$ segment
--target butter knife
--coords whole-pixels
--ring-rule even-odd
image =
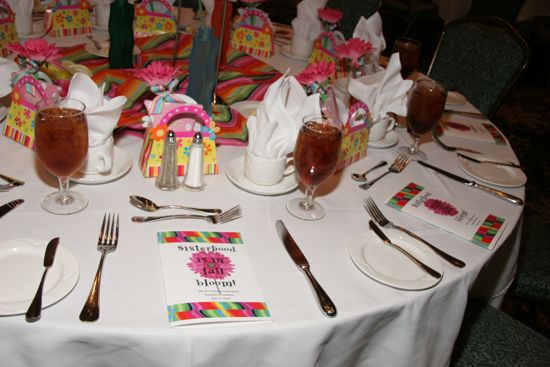
[[[58,237],[51,239],[46,248],[43,263],[44,269],[42,277],[35,295],[25,315],[26,322],[34,322],[39,320],[41,316],[42,302],[43,287],[46,276],[48,270],[53,264],[56,252],[59,242],[59,238]]]
[[[4,216],[8,212],[22,204],[25,201],[22,199],[17,199],[0,206],[0,217]]]
[[[416,161],[420,164],[433,170],[438,173],[445,175],[447,177],[457,181],[466,185],[467,186],[473,187],[483,191],[491,194],[499,198],[514,204],[517,205],[523,205],[523,201],[521,198],[487,186],[479,184],[474,181],[468,180],[452,173],[431,165],[423,161]]]
[[[19,186],[24,185],[24,181],[19,180],[3,174],[0,174],[0,178],[4,180],[10,184],[14,186]]]
[[[335,317],[337,313],[335,305],[311,273],[310,266],[308,261],[290,234],[281,220],[276,220],[276,227],[279,235],[289,255],[301,271],[305,274],[315,293],[318,302],[324,314],[329,317]]]
[[[371,220],[369,220],[369,226],[380,239],[386,244],[396,249],[402,253],[418,266],[426,272],[437,279],[441,278],[442,274],[422,262],[400,246],[392,242],[376,224]]]
[[[489,160],[481,159],[477,159],[473,157],[466,155],[457,152],[456,154],[460,157],[461,157],[467,160],[477,163],[483,163],[496,165],[505,166],[522,169],[523,168],[521,165],[510,162],[505,162]]]

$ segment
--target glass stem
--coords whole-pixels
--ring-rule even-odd
[[[304,199],[301,203],[301,206],[306,210],[310,210],[314,205],[313,196],[314,198],[314,193],[316,186],[312,185],[308,185],[305,190],[306,195]]]
[[[65,205],[72,203],[74,200],[73,196],[69,194],[69,177],[58,177],[59,185],[59,193],[57,196],[56,201],[58,204]]]
[[[414,134],[412,134],[413,138],[413,143],[410,147],[409,150],[410,154],[414,154],[419,151],[419,146],[420,138],[418,135]]]

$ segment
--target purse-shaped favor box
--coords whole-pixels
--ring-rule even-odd
[[[15,14],[9,5],[6,0],[0,0],[0,57],[4,57],[9,55],[8,45],[11,43],[15,43],[19,42],[19,38],[15,26]]]
[[[265,13],[257,9],[245,9],[241,14],[231,38],[231,46],[235,49],[243,51],[253,55],[264,57],[268,57],[272,56],[274,52],[273,31],[270,21]]]
[[[45,74],[38,72],[34,74],[29,70],[25,70],[16,74],[12,79],[12,101],[8,113],[3,133],[6,136],[29,148],[34,149],[35,141],[34,126],[36,110],[36,103],[41,100],[52,99],[59,95],[61,88],[51,82]]]
[[[218,174],[218,168],[214,131],[215,123],[203,109],[201,105],[186,102],[183,95],[175,95],[160,95],[152,100],[145,101],[145,105],[148,111],[147,127],[139,161],[141,170],[145,177],[155,177],[159,175],[164,147],[164,143],[168,130],[174,130],[177,142],[177,176],[184,176],[189,156],[191,143],[196,132],[200,131],[203,138],[203,155],[204,159],[203,174]]]
[[[86,34],[92,33],[92,28],[90,12],[91,7],[88,0],[51,0],[48,4],[45,16],[45,29],[49,30],[48,35],[54,37],[59,37]]]
[[[369,110],[367,105],[358,101],[351,106],[348,113],[348,118],[344,127],[344,134],[339,161],[337,165],[337,171],[367,156],[368,130],[367,126],[365,123],[369,117]]]
[[[134,33],[137,37],[143,37],[166,33],[176,33],[176,27],[175,18],[173,14],[173,7],[167,0],[145,0],[135,6]]]

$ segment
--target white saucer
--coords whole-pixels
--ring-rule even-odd
[[[291,51],[291,46],[289,45],[281,45],[280,49],[281,53],[282,54],[287,57],[295,60],[307,62],[309,59],[309,57],[298,56],[293,54]]]
[[[38,286],[44,269],[43,260],[47,241],[31,239],[14,239],[0,242],[0,316],[22,314],[26,312],[34,296]],[[44,284],[42,306],[47,307],[59,301],[72,291],[79,278],[79,265],[73,254],[60,244],[57,249],[53,265],[48,271]]]
[[[84,174],[78,173],[71,177],[70,180],[77,183],[86,184],[100,184],[109,182],[117,179],[121,177],[129,171],[132,165],[132,162],[128,154],[122,149],[114,145],[113,158],[113,166],[109,174]]]
[[[477,163],[458,156],[457,157],[457,162],[459,167],[467,174],[483,182],[502,187],[519,187],[525,185],[527,181],[527,177],[521,169],[512,167],[486,163]],[[493,157],[483,154],[466,153],[467,155],[480,160],[488,160],[501,161],[501,158]]]
[[[237,102],[231,105],[230,107],[236,110],[245,117],[247,118],[253,113],[255,113],[262,103],[258,101],[245,101],[247,100],[243,101]]]
[[[274,185],[267,186],[254,184],[244,176],[244,156],[240,156],[230,161],[226,173],[226,175],[230,181],[238,187],[248,192],[259,195],[272,196],[284,194],[294,190],[298,187],[298,183],[295,174],[292,174],[284,177],[282,181]]]
[[[428,274],[399,251],[383,243],[373,232],[369,231],[359,235],[352,240],[348,247],[351,258],[355,265],[369,277],[381,283],[395,288],[407,290],[420,290],[430,288],[439,283],[442,278],[436,278]],[[443,266],[440,260],[433,251],[418,241],[396,230],[390,229],[383,229],[384,233],[389,237],[391,241],[400,246],[421,261],[443,275]]]
[[[371,141],[367,142],[367,147],[369,148],[382,149],[391,147],[397,144],[399,140],[397,134],[394,130],[390,130],[383,139],[376,141]]]
[[[91,54],[102,57],[107,58],[108,58],[110,43],[109,41],[102,41],[104,42],[99,42],[102,48],[98,51],[93,43],[87,43],[85,46],[85,51]],[[141,50],[136,46],[135,45],[133,51],[134,55],[140,54]]]
[[[460,94],[459,92],[449,91],[447,95],[446,105],[449,106],[457,106],[464,105],[467,101],[464,95]]]

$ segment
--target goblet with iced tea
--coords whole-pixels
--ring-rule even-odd
[[[423,79],[415,82],[409,96],[407,111],[407,126],[414,139],[413,144],[409,147],[401,147],[398,152],[408,154],[414,160],[426,160],[426,154],[419,149],[419,144],[420,136],[433,130],[438,124],[441,118],[444,108],[447,96],[447,88],[441,84],[431,79]]]
[[[287,205],[288,211],[293,215],[301,219],[308,220],[317,220],[322,218],[325,214],[325,209],[317,202],[313,200],[315,190],[318,185],[328,179],[334,172],[338,162],[343,133],[343,125],[338,119],[325,116],[310,115],[304,117],[303,122],[297,138],[294,153],[294,163],[296,172],[300,180],[306,187],[305,194],[305,198],[297,198],[290,201]]]
[[[38,102],[35,120],[35,140],[37,156],[47,170],[58,178],[59,184],[59,191],[48,195],[42,199],[42,206],[46,211],[56,214],[70,214],[78,212],[84,209],[88,203],[87,199],[81,194],[69,190],[69,179],[80,167],[86,159],[88,148],[88,132],[87,123],[84,111],[86,106],[78,100],[67,98],[63,98],[55,100],[46,100]]]
[[[395,40],[393,52],[398,52],[399,54],[401,66],[401,75],[403,79],[407,78],[415,71],[418,66],[421,47],[421,42],[417,40],[411,38],[405,37],[400,37]]]

